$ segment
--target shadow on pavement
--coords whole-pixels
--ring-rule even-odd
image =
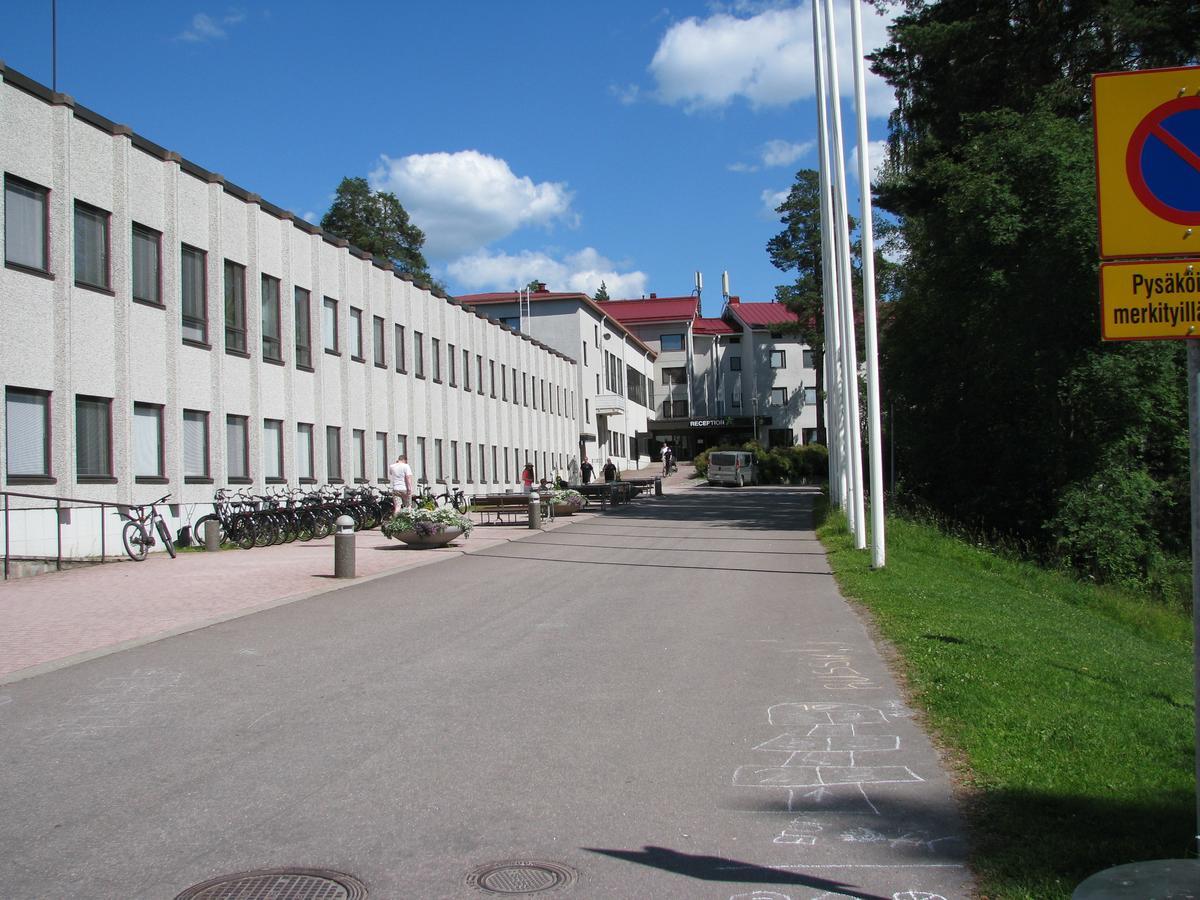
[[[685,522],[701,523],[695,527],[703,527],[709,523],[736,529],[810,531],[815,527],[814,506],[820,492],[813,488],[772,488],[757,488],[697,490],[650,500],[638,500],[631,504],[610,509],[595,523],[618,518],[622,523],[640,520],[653,520],[658,523]]]

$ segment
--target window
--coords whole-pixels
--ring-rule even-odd
[[[96,478],[108,479],[112,477],[111,400],[106,398],[76,396],[76,459],[77,475],[80,480]]]
[[[361,429],[352,429],[353,476],[355,481],[361,483],[366,481],[365,436],[365,431]]]
[[[231,481],[248,481],[250,477],[249,462],[249,446],[248,417],[239,415],[227,415],[226,430],[226,466],[227,478]]]
[[[463,389],[469,392],[471,388],[470,355],[470,351],[464,348],[462,351],[462,365]]]
[[[663,334],[660,338],[660,347],[661,351],[681,351],[684,349],[683,342],[683,334],[678,333],[676,334]]]
[[[398,434],[397,437],[396,452],[397,456],[408,456],[407,435],[403,434]]]
[[[768,430],[768,440],[770,448],[781,447],[789,447],[794,445],[795,441],[793,432],[789,429],[784,428],[780,429],[772,428]]]
[[[352,361],[365,362],[364,351],[362,310],[351,307],[350,312],[350,321],[351,327],[350,336],[351,346],[350,350]]]
[[[132,298],[137,301],[161,306],[161,233],[133,222],[132,229]]]
[[[406,373],[405,328],[403,325],[396,324],[394,328],[394,346],[395,368],[396,372]]]
[[[476,356],[476,365],[477,379],[476,377],[477,393],[482,396],[484,392],[483,375],[483,359],[482,355],[478,354]]]
[[[263,359],[278,362],[283,362],[282,351],[280,295],[280,280],[265,274],[261,276],[261,309],[262,351]]]
[[[781,350],[770,350],[770,366],[772,369],[785,368],[785,351]]]
[[[209,480],[210,476],[209,425],[209,416],[207,412],[184,409],[183,414],[183,457],[185,481],[190,479]]]
[[[325,352],[335,355],[339,354],[338,315],[338,301],[332,298],[325,297],[323,301],[323,339]]]
[[[164,473],[163,456],[163,406],[153,404],[135,403],[133,425],[133,465],[135,480],[149,479],[154,480],[161,479]]]
[[[460,479],[459,478],[458,445],[458,441],[452,440],[450,443],[450,476],[452,481],[457,483]]]
[[[666,368],[662,369],[663,383],[668,386],[675,385],[686,385],[687,381],[686,376],[686,369],[683,367],[674,367],[672,368]]]
[[[802,349],[802,367],[810,369],[814,367],[814,357],[813,350],[809,349]]]
[[[378,482],[388,482],[388,470],[389,462],[387,448],[387,433],[383,432],[376,432],[375,438],[376,478]]]
[[[504,482],[507,483],[511,482],[509,464],[509,457],[506,450],[504,457]]]
[[[600,339],[599,328],[598,324],[594,324],[594,343],[596,348],[600,348]]]
[[[804,405],[816,405],[818,401],[817,398],[817,391],[816,387],[804,387]]]
[[[373,316],[373,336],[374,366],[382,368],[386,368],[385,332],[385,322],[383,318],[379,316]]]
[[[435,480],[440,483],[445,481],[445,476],[443,454],[443,440],[439,438],[434,438],[434,452]]]
[[[515,404],[519,403],[518,394],[519,394],[518,387],[518,371],[514,366],[511,370],[512,380],[512,402]]]
[[[7,475],[9,480],[29,478],[46,479],[50,478],[50,392],[7,387],[5,394],[6,401],[5,416]]]
[[[109,233],[110,216],[108,212],[77,200],[75,204],[74,223],[75,283],[107,290],[110,286],[109,259],[110,254]]]
[[[340,437],[340,428],[335,426],[326,426],[326,481],[340,483],[342,479]]]
[[[417,456],[414,467],[416,476],[418,481],[423,482],[427,481],[426,450],[426,438],[422,436],[418,436],[416,440],[417,446]]]
[[[295,455],[296,459],[295,465],[297,475],[301,482],[315,482],[314,457],[313,451],[314,437],[314,428],[312,424],[306,423],[297,423]]]
[[[265,419],[263,429],[263,468],[264,478],[270,482],[284,482],[283,427],[282,420]]]
[[[729,369],[732,371],[742,371],[742,359],[740,355],[736,356],[728,356],[729,364]]]
[[[297,367],[311,370],[312,366],[310,291],[297,287],[294,290],[295,322],[295,340],[296,362]]]
[[[647,406],[647,401],[646,378],[642,373],[627,365],[626,368],[626,376],[628,388],[628,395],[629,399],[642,405]]]
[[[502,400],[508,400],[507,375],[507,367],[505,364],[501,364],[501,378]]]
[[[479,479],[481,484],[486,483],[487,481],[486,454],[486,449],[485,445],[481,444],[479,446]]]
[[[496,365],[494,360],[489,360],[490,397],[494,399],[496,398]]]
[[[520,320],[519,316],[509,316],[507,317],[501,317],[499,321],[503,325],[507,326],[514,331],[520,331]]]
[[[413,349],[414,357],[414,373],[417,378],[425,378],[424,367],[424,358],[423,335],[421,332],[414,331]]]
[[[181,250],[181,305],[183,340],[207,346],[208,337],[207,326],[208,322],[206,252],[183,244]]]
[[[499,483],[498,456],[498,448],[496,445],[492,445],[492,479],[493,483]]]
[[[431,360],[432,378],[434,382],[441,383],[441,363],[440,340],[436,338],[431,338]]]
[[[245,267],[226,259],[224,266],[225,334],[225,351],[241,354],[246,354]]]
[[[782,407],[787,405],[788,401],[788,392],[787,388],[772,388],[770,394],[770,404],[773,406],[778,406]]]
[[[663,411],[663,418],[687,418],[688,414],[688,404],[686,400],[672,400],[668,399],[663,401],[662,407]]]
[[[467,483],[473,483],[473,468],[474,466],[472,454],[472,444],[466,441],[464,448],[464,455],[466,474],[466,479]]]
[[[590,412],[590,400],[585,397],[585,423],[591,423]]]
[[[5,179],[5,263],[48,273],[48,255],[49,213],[47,189],[6,174]]]
[[[451,343],[448,347],[447,359],[448,363],[448,382],[451,387],[457,386],[457,364],[456,347]],[[469,378],[469,369],[466,369],[464,377]]]
[[[584,366],[588,366],[588,357],[587,346],[586,342],[582,342],[582,362]]]

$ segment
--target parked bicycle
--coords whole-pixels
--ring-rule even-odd
[[[157,543],[155,532],[161,540],[172,559],[176,557],[177,551],[168,526],[164,518],[157,510],[157,505],[165,502],[172,495],[168,494],[148,505],[129,506],[126,515],[130,520],[123,527],[122,538],[125,549],[130,558],[135,561],[142,561],[147,557],[149,550]]]
[[[458,487],[451,488],[447,487],[446,491],[440,494],[435,494],[431,485],[427,483],[422,486],[417,499],[421,503],[431,503],[438,508],[451,506],[457,511],[464,514],[469,510],[470,504],[462,489]]]

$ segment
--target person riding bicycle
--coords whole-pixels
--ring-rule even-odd
[[[664,477],[670,475],[675,469],[673,451],[669,444],[664,446],[662,451],[663,473]]]
[[[394,516],[402,508],[407,509],[410,505],[414,487],[414,473],[408,464],[406,454],[401,453],[397,458],[396,462],[390,465],[388,469],[394,496],[393,511]]]

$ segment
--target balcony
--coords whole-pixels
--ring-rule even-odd
[[[610,416],[624,415],[626,409],[626,402],[625,398],[618,394],[610,392],[604,392],[597,395],[595,402],[595,410],[597,415]]]

